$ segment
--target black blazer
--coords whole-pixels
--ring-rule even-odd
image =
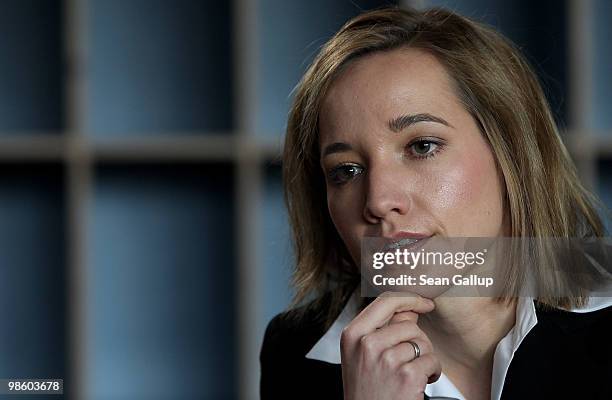
[[[547,310],[535,301],[538,322],[525,338],[515,353],[507,373],[502,393],[501,400],[518,399],[583,399],[612,400],[612,307],[588,313],[575,313],[558,310]],[[268,324],[260,354],[261,370],[260,392],[262,400],[283,399],[343,399],[341,366],[307,358],[305,356],[325,332],[323,320],[315,317],[315,312],[307,311],[304,318],[298,322],[291,318],[293,310],[278,315]]]

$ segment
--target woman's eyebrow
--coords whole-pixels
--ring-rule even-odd
[[[349,144],[342,142],[335,142],[325,147],[322,152],[322,157],[324,157],[333,153],[344,152],[352,150],[352,148]]]
[[[391,130],[395,132],[399,132],[411,125],[420,122],[434,122],[442,124],[450,127],[454,127],[442,118],[432,115],[428,113],[418,113],[420,114],[407,115],[403,115],[393,119],[389,121],[388,125]]]

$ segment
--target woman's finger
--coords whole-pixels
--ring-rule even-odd
[[[413,342],[419,349],[419,358],[431,352],[431,345],[425,341],[419,338],[415,338],[407,342],[403,342],[396,345],[383,351],[381,355],[381,362],[383,366],[389,370],[396,370],[401,365],[412,361],[417,358],[415,348],[410,342]]]
[[[424,313],[432,311],[435,307],[433,301],[424,298],[416,295],[408,296],[404,292],[394,297],[391,292],[387,292],[378,297],[371,303],[347,326],[343,332],[343,337],[350,342],[352,342],[373,331],[386,325],[396,312],[411,311],[418,313]]]
[[[430,353],[422,356],[409,362],[402,364],[398,369],[399,374],[406,379],[410,380],[411,379],[416,381],[416,383],[419,383],[423,377],[427,383],[432,383],[438,380],[441,375],[442,370],[440,362],[434,355]]]
[[[417,325],[410,321],[405,321],[384,327],[361,337],[359,345],[370,358],[377,358],[383,351],[396,345],[424,335]]]
[[[411,311],[404,311],[402,312],[396,312],[393,316],[388,322],[389,326],[391,324],[400,322],[405,321],[411,321],[415,323],[418,321],[418,313]]]

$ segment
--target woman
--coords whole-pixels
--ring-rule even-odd
[[[552,271],[544,265],[511,264],[503,298],[463,297],[382,296],[363,301],[358,292],[361,239],[366,236],[418,240],[434,237],[524,237],[603,238],[605,230],[595,207],[596,201],[581,185],[557,129],[542,90],[526,61],[508,41],[491,29],[443,9],[419,11],[392,8],[367,12],[348,22],[323,48],[297,87],[289,118],[283,158],[284,182],[297,259],[295,274],[296,305],[313,296],[312,302],[276,317],[268,326],[261,353],[261,398],[400,399],[442,398],[476,399],[553,398],[612,398],[607,379],[612,376],[612,349],[606,329],[612,317],[609,298],[596,298],[572,288],[570,278],[557,283],[572,296],[516,297],[527,273],[539,284],[546,285],[552,280]]]

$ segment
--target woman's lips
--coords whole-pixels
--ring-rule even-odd
[[[394,251],[397,249],[403,249],[410,250],[414,248],[424,244],[431,236],[420,235],[420,237],[407,237],[396,240],[386,244],[382,250],[382,251],[386,252],[390,251]]]
[[[419,241],[420,240],[416,239],[406,238],[407,239],[402,239],[398,241],[387,244],[384,248],[385,251],[395,250],[395,249],[415,243]]]
[[[411,232],[407,231],[399,231],[388,235],[385,235],[386,238],[393,239],[402,239],[406,238],[413,239],[420,239],[427,238],[433,235],[430,234],[422,233]]]

